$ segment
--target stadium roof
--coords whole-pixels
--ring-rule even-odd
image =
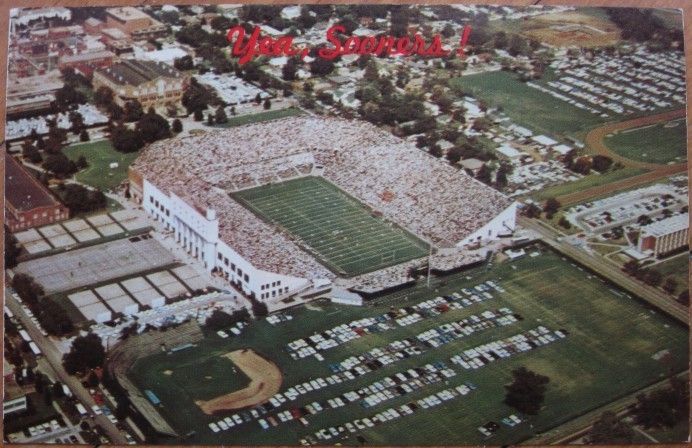
[[[658,237],[670,234],[671,233],[686,229],[689,227],[689,213],[684,213],[667,218],[650,224],[645,226],[641,229],[644,236],[654,236]]]
[[[230,196],[229,192],[277,182],[318,170],[322,177],[415,235],[440,247],[452,247],[485,225],[513,203],[509,198],[442,161],[435,158],[393,135],[366,122],[320,117],[295,117],[220,130],[211,130],[199,135],[159,141],[146,148],[130,168],[164,192],[173,193],[198,206],[215,210],[219,220],[220,238],[258,269],[306,278],[320,278],[333,276],[310,255],[302,251],[293,240],[259,218]]]

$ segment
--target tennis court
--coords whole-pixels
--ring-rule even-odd
[[[372,211],[325,180],[317,177],[308,177],[259,187],[234,193],[233,197],[264,219],[285,229],[300,240],[327,268],[342,276],[352,276],[380,269],[424,256],[429,252],[427,244],[394,224],[374,215]]]

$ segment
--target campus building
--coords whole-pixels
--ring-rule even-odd
[[[15,232],[49,224],[67,219],[69,215],[69,209],[54,198],[50,191],[21,166],[13,157],[6,152],[5,157],[5,222],[11,232]]]
[[[118,28],[134,40],[143,40],[152,38],[161,37],[167,34],[168,27],[145,13],[134,7],[128,6],[121,7],[111,8],[106,11],[106,28]]]
[[[688,245],[689,243],[689,213],[684,213],[658,221],[643,227],[642,226],[638,244],[638,250],[643,253],[650,253],[656,257],[662,256]]]
[[[145,110],[149,107],[158,107],[179,104],[185,87],[189,79],[171,66],[160,62],[133,60],[123,60],[106,68],[95,70],[93,76],[93,84],[95,90],[103,86],[110,88],[115,93],[115,102],[122,106],[129,100],[138,100]]]

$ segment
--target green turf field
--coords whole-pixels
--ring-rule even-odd
[[[604,121],[599,117],[531,87],[515,78],[513,74],[503,71],[496,71],[453,78],[449,82],[450,87],[466,93],[472,93],[475,97],[486,100],[490,106],[501,106],[503,111],[515,122],[531,129],[535,132],[547,134],[551,136],[573,134],[579,131],[595,127]]]
[[[319,429],[364,417],[470,380],[479,387],[469,395],[447,402],[440,406],[359,432],[369,445],[395,444],[426,445],[440,444],[497,445],[517,443],[663,378],[669,370],[680,371],[686,368],[688,356],[687,329],[609,286],[553,252],[544,251],[541,255],[479,268],[432,281],[432,291],[423,284],[391,294],[363,307],[339,306],[321,302],[288,311],[295,317],[292,321],[273,326],[264,321],[251,323],[240,338],[221,339],[213,334],[189,351],[166,356],[155,354],[156,360],[149,369],[135,369],[130,376],[136,384],[149,386],[163,401],[162,413],[180,433],[197,432],[188,439],[169,443],[254,445],[297,444],[301,438]],[[355,379],[299,397],[288,409],[331,397],[368,385],[388,375],[436,361],[444,361],[466,349],[543,325],[552,329],[565,328],[570,334],[564,340],[498,361],[476,370],[455,369],[458,374],[444,383],[429,385],[425,389],[387,401],[371,409],[365,409],[356,403],[307,417],[310,424],[307,428],[294,421],[263,431],[255,421],[228,431],[213,434],[206,425],[226,415],[208,417],[199,411],[185,391],[170,390],[170,385],[156,383],[163,363],[171,368],[248,346],[270,357],[283,371],[285,389],[308,379],[331,375],[328,365],[397,339],[411,337],[443,323],[507,306],[524,319],[509,326],[491,328],[393,364]],[[286,353],[286,343],[361,317],[375,316],[399,307],[475,285],[489,278],[506,288],[505,294],[493,293],[494,298],[461,310],[454,310],[409,326],[369,335],[324,352],[325,361],[321,362],[312,357],[296,362]],[[503,404],[504,386],[510,380],[512,369],[522,365],[550,378],[544,405],[538,415],[513,428],[504,426],[488,440],[475,429],[490,420],[498,422],[514,411]],[[660,350],[669,350],[672,356],[665,361],[657,361],[651,357]],[[329,444],[357,445],[355,438],[329,440]],[[227,389],[227,382],[219,383],[219,391]]]
[[[222,394],[231,392],[243,388],[249,383],[249,379],[241,370],[237,369],[231,360],[224,357],[226,351],[212,351],[201,357],[199,352],[193,348],[188,348],[175,353],[160,353],[138,361],[133,367],[133,373],[149,380],[140,384],[143,389],[155,390],[156,395],[164,402],[174,402],[184,396],[188,401],[208,400]],[[178,412],[185,412],[182,408]]]
[[[615,152],[630,159],[654,163],[680,162],[686,160],[686,131],[684,118],[668,122],[675,126],[666,127],[664,123],[624,131],[605,138],[605,144]]]
[[[271,110],[252,114],[230,117],[226,123],[214,125],[218,127],[233,127],[253,123],[257,123],[277,119],[295,116],[303,115],[303,111],[297,108],[291,107],[290,108]]]
[[[428,249],[426,244],[402,229],[374,216],[361,204],[322,178],[307,177],[241,191],[233,194],[235,198],[266,220],[280,225],[301,239],[329,269],[341,275],[350,276],[372,271],[427,255]]]
[[[68,147],[63,150],[64,154],[70,159],[76,161],[82,154],[86,159],[89,166],[76,174],[77,181],[104,190],[115,188],[127,177],[129,165],[136,159],[139,153],[121,153],[115,150],[107,139],[95,142],[78,144]],[[109,168],[110,163],[117,162],[119,167],[113,169]]]
[[[615,169],[602,174],[592,171],[589,175],[577,180],[549,187],[530,193],[533,198],[539,200],[544,200],[550,198],[572,193],[588,188],[596,186],[603,185],[645,173],[648,170],[637,168],[628,168]]]

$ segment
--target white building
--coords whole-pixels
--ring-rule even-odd
[[[664,255],[688,245],[689,243],[689,213],[684,213],[667,218],[642,227],[638,243],[638,250],[643,253],[650,253],[654,256]]]

